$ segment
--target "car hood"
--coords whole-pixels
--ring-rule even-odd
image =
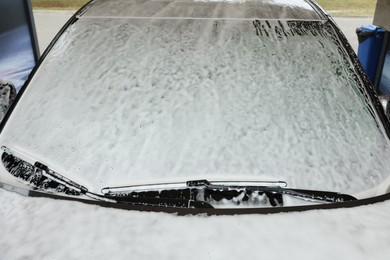
[[[0,236],[2,255],[5,259],[18,259],[25,258],[44,259],[48,257],[56,259],[74,259],[83,258],[105,259],[109,258],[122,259],[148,259],[157,256],[161,259],[196,259],[203,258],[218,259],[259,258],[320,259],[369,259],[386,260],[390,252],[388,242],[390,238],[390,225],[388,219],[390,212],[390,201],[355,208],[266,215],[214,216],[215,217],[193,216],[180,217],[171,214],[116,210],[88,205],[82,203],[38,198],[28,198],[0,189],[0,228],[4,235]]]

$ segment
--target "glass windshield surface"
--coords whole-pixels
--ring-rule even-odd
[[[389,146],[360,90],[353,68],[343,54],[343,50],[329,25],[320,22],[235,20],[219,19],[182,19],[82,18],[68,28],[48,55],[23,95],[0,137],[0,144],[28,153],[62,174],[98,193],[104,187],[156,182],[201,179],[267,180],[273,179],[286,181],[290,187],[339,191],[353,195],[378,185],[390,174]]]

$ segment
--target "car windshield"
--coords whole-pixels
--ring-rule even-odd
[[[97,193],[106,187],[203,179],[212,180],[283,180],[292,188],[338,191],[349,194],[358,194],[381,184],[390,175],[390,154],[388,140],[353,66],[333,27],[326,21],[318,18],[310,20],[284,19],[241,17],[227,18],[223,15],[208,17],[173,17],[165,15],[150,17],[123,14],[118,10],[105,16],[91,8],[65,31],[48,54],[21,97],[0,136],[0,145],[28,154],[70,179]]]

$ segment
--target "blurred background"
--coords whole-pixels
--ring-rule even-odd
[[[320,5],[330,13],[334,15],[349,16],[373,16],[375,10],[376,0],[316,0]],[[60,9],[64,10],[68,9],[77,9],[89,1],[87,0],[32,0],[33,8],[38,9],[49,9],[56,10]]]
[[[34,17],[37,29],[39,45],[41,54],[45,50],[51,40],[66,22],[74,13],[77,10],[90,0],[32,0],[32,3],[34,11]],[[341,28],[350,42],[356,52],[358,47],[358,42],[356,34],[356,28],[365,25],[372,24],[377,0],[317,0],[318,3],[330,14],[335,18],[336,22]]]

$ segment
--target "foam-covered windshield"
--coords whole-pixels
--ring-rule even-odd
[[[263,20],[163,19],[79,19],[67,29],[47,56],[19,101],[0,136],[0,145],[30,155],[70,179],[98,193],[104,187],[202,179],[215,180],[273,180],[286,181],[290,187],[338,191],[355,194],[376,186],[390,176],[390,156],[389,145],[362,87],[354,68],[331,26],[322,22]],[[8,173],[2,169],[2,178]]]

